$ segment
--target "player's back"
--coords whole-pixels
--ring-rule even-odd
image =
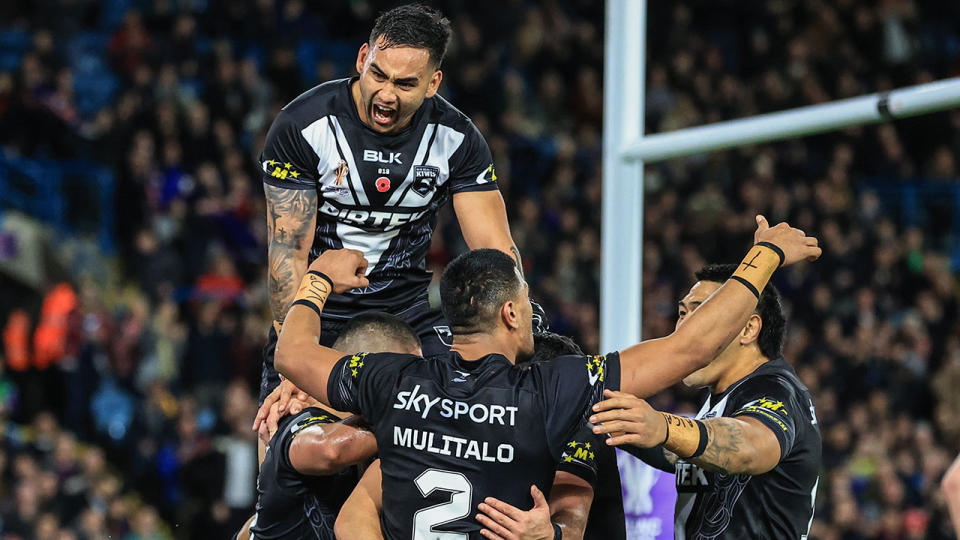
[[[330,384],[331,404],[364,413],[377,435],[383,478],[383,511],[381,521],[386,538],[479,538],[480,525],[474,519],[478,504],[491,495],[522,509],[531,508],[530,485],[535,485],[548,495],[563,447],[583,421],[588,407],[602,397],[605,362],[603,357],[568,356],[526,371],[515,367],[504,356],[493,354],[469,363],[454,352],[427,361],[415,356],[385,355],[359,355],[343,359]],[[619,383],[618,375],[607,380]]]

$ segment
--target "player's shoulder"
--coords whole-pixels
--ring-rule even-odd
[[[479,135],[479,131],[475,126],[472,120],[449,101],[441,95],[437,94],[430,99],[430,109],[427,116],[429,122],[444,125],[450,128],[463,133],[475,133]]]
[[[810,395],[809,391],[799,378],[791,365],[782,357],[763,364],[730,392],[730,398],[737,402],[749,402],[761,400],[775,401],[793,400],[802,405],[806,403]]]
[[[323,117],[333,114],[338,114],[341,108],[345,107],[343,96],[348,93],[350,79],[337,79],[322,83],[304,92],[283,107],[277,117],[278,121],[283,121],[304,127]]]
[[[359,371],[365,370],[388,371],[402,371],[413,367],[417,367],[423,365],[425,361],[422,357],[416,355],[410,354],[386,352],[375,353],[365,352],[357,352],[359,353],[345,355],[342,359],[348,369]]]

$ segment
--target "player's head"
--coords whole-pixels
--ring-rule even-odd
[[[387,352],[422,355],[421,343],[416,333],[408,323],[399,317],[384,312],[366,312],[353,316],[342,330],[332,347],[342,352],[353,354],[363,351],[372,353]]]
[[[767,360],[778,358],[782,353],[786,322],[779,293],[772,284],[768,284],[761,293],[756,310],[750,317],[745,325],[724,351],[707,366],[689,375],[684,379],[684,383],[693,387],[712,386],[730,369],[740,361],[746,360],[753,361],[760,355]],[[687,316],[691,313],[731,277],[737,266],[733,264],[709,264],[695,273],[697,281],[683,299],[679,301],[677,327],[681,325]]]
[[[451,37],[450,22],[437,10],[417,3],[394,8],[381,14],[376,20],[368,41],[361,46],[356,63],[359,79],[360,106],[366,125],[379,132],[388,133],[404,128],[425,100],[435,95],[442,79],[441,64]]]
[[[449,324],[455,340],[470,340],[482,335],[494,336],[498,339],[505,340],[517,350],[517,358],[525,358],[533,353],[532,310],[529,300],[528,286],[519,271],[513,258],[498,250],[490,249],[478,249],[466,253],[453,260],[443,272],[440,283],[441,308]]]
[[[583,355],[582,349],[569,337],[547,331],[534,334],[534,353],[529,359],[523,362],[518,362],[518,365],[526,365],[544,361],[548,361],[560,356],[575,355],[579,356]]]

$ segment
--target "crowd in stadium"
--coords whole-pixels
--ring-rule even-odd
[[[78,271],[70,284],[42,292],[43,302],[24,302],[25,311],[0,314],[4,340],[3,433],[0,442],[0,495],[12,505],[0,509],[0,530],[10,538],[93,538],[228,537],[250,515],[255,495],[255,434],[251,431],[261,354],[271,319],[265,291],[265,205],[256,161],[267,129],[280,107],[317,82],[350,75],[357,49],[381,3],[211,2],[49,0],[0,7],[2,40],[23,42],[0,60],[0,144],[6,153],[55,158],[89,157],[114,169],[120,280]],[[673,161],[648,167],[644,251],[644,337],[667,335],[673,329],[677,302],[705,262],[731,262],[749,241],[758,211],[775,223],[785,220],[821,238],[823,261],[778,275],[776,283],[790,306],[786,356],[814,395],[824,440],[824,468],[811,537],[826,539],[950,538],[949,524],[937,486],[960,446],[960,320],[954,207],[921,202],[919,216],[908,212],[898,190],[908,178],[941,185],[958,177],[960,110],[919,119]],[[603,18],[592,0],[512,1],[508,10],[452,0],[438,4],[454,21],[454,41],[445,62],[442,93],[473,119],[490,145],[533,297],[543,304],[554,331],[574,337],[588,353],[598,353]],[[748,4],[733,1],[650,4],[647,131],[658,132],[931,81],[960,72],[960,8],[948,2],[788,0]],[[429,262],[436,272],[465,247],[448,211],[434,239]],[[660,409],[695,413],[699,395],[679,387],[652,400]],[[100,104],[88,94],[111,96]]]

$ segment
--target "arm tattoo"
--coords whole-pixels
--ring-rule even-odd
[[[744,470],[749,463],[749,456],[745,454],[748,444],[741,425],[739,421],[729,418],[720,417],[709,419],[703,422],[707,432],[709,440],[704,453],[692,461],[706,470],[725,474],[738,473]]]
[[[511,246],[510,249],[512,255],[515,260],[515,264],[520,272],[521,276],[525,277],[524,274],[520,252],[516,246]]]
[[[267,205],[268,253],[268,290],[271,307],[275,320],[282,322],[291,304],[298,289],[300,280],[306,271],[309,251],[314,239],[317,204],[317,195],[314,190],[286,189],[264,184]]]

